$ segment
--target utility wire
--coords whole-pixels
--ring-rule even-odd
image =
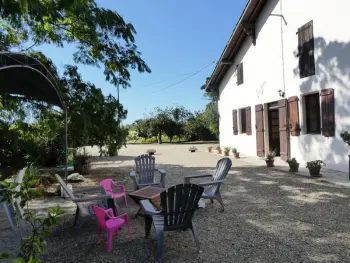
[[[142,86],[146,87],[162,83],[167,81],[168,80],[163,80],[165,79],[157,81],[147,84],[146,84]],[[173,76],[173,78],[175,78],[189,75],[194,73],[193,71],[191,72],[186,73],[182,74]]]
[[[146,95],[150,95],[158,92],[163,91],[167,89],[171,88],[179,84],[196,75],[205,69],[209,67],[216,62],[214,61],[204,67],[196,71],[189,76],[179,81],[164,88],[147,94],[143,94]]]

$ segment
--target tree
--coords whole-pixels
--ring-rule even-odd
[[[72,1],[68,0],[45,1],[39,0],[23,0],[19,1],[0,1],[0,15],[2,19],[0,27],[0,50],[6,50],[27,51],[38,45],[47,44],[52,44],[62,48],[67,44],[76,44],[76,50],[73,55],[74,62],[98,67],[103,66],[106,80],[116,86],[120,86],[124,88],[129,87],[130,75],[129,69],[136,69],[140,72],[151,72],[146,63],[140,58],[141,54],[137,49],[135,42],[135,37],[136,31],[132,24],[125,22],[123,18],[116,12],[106,8],[102,8],[93,0],[76,0]]]
[[[201,90],[205,90],[205,92],[204,97],[210,100],[210,101],[206,106],[206,108],[203,114],[208,124],[210,131],[218,137],[219,135],[219,121],[220,117],[219,116],[218,105],[218,101],[219,95],[217,91],[206,91],[205,89],[210,79],[209,77],[206,78],[206,82],[205,84],[201,86]]]

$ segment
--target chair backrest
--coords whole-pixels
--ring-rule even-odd
[[[105,179],[100,182],[100,186],[101,186],[106,190],[104,191],[108,194],[113,194],[112,185],[113,180],[111,179]]]
[[[164,216],[164,226],[167,227],[167,226],[171,227],[176,228],[176,226],[186,225],[190,224],[194,212],[198,207],[198,203],[202,195],[204,188],[195,184],[179,184],[172,187],[161,193],[161,201],[162,213]]]
[[[103,228],[106,228],[106,214],[105,210],[97,206],[92,206],[92,207],[97,218],[100,226]]]
[[[138,176],[139,183],[147,183],[152,182],[154,181],[155,161],[155,157],[153,156],[144,154],[139,156],[134,159],[136,167],[136,173],[137,173],[139,177]]]
[[[21,197],[17,197],[13,199],[14,206],[20,218],[23,218],[24,213],[24,209],[22,207],[20,203],[21,203]],[[26,170],[26,168],[24,168],[18,172],[16,178],[15,177],[14,182],[21,184],[23,181]],[[20,185],[18,185],[15,189],[16,191],[20,191]]]
[[[71,199],[75,199],[76,198],[73,193],[67,186],[60,176],[57,174],[55,174],[55,176],[57,180],[61,186]]]
[[[229,158],[225,157],[225,158],[220,159],[217,163],[215,171],[213,175],[213,181],[220,180],[224,180],[226,177],[228,173],[231,168],[232,164],[232,162]],[[221,186],[219,185],[210,185],[206,190],[205,192],[208,194],[215,194],[215,193],[218,189]]]

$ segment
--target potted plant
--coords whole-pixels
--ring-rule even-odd
[[[341,132],[340,136],[346,144],[348,146],[350,146],[350,133],[349,133],[346,131],[342,133]]]
[[[74,172],[84,175],[87,174],[89,174],[91,166],[89,158],[90,156],[86,150],[84,147],[82,152],[75,151],[73,154],[73,160]]]
[[[276,154],[276,151],[274,150],[271,151],[270,149],[270,152],[267,154],[265,159],[267,167],[274,167],[274,162]]]
[[[314,161],[307,162],[306,167],[307,168],[309,169],[310,176],[313,177],[321,177],[320,171],[322,167],[327,165],[321,160],[316,160]]]
[[[229,156],[229,153],[231,149],[231,147],[224,147],[224,156]]]
[[[232,151],[234,155],[234,156],[236,159],[240,158],[239,153],[237,149],[238,148],[233,148]]]
[[[286,161],[289,165],[289,172],[298,172],[299,166],[300,165],[295,158],[291,158],[293,159],[289,159]]]
[[[156,151],[155,149],[148,149],[147,152],[147,154],[152,155],[154,155]]]
[[[218,153],[218,154],[222,154],[222,150],[220,146],[217,146],[216,149]]]
[[[189,151],[192,152],[194,152],[198,149],[194,146],[190,146],[192,147],[189,147]]]
[[[212,151],[212,148],[214,147],[210,146],[207,148],[209,153],[213,152]]]

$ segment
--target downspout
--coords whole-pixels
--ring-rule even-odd
[[[283,32],[283,23],[281,19],[281,44],[282,62],[282,67],[283,85],[283,91],[284,95],[286,94],[286,90],[285,75],[285,68],[284,53],[284,49]],[[284,18],[282,10],[282,0],[280,0],[280,14],[281,14],[283,19],[285,23],[286,25],[287,23]]]

